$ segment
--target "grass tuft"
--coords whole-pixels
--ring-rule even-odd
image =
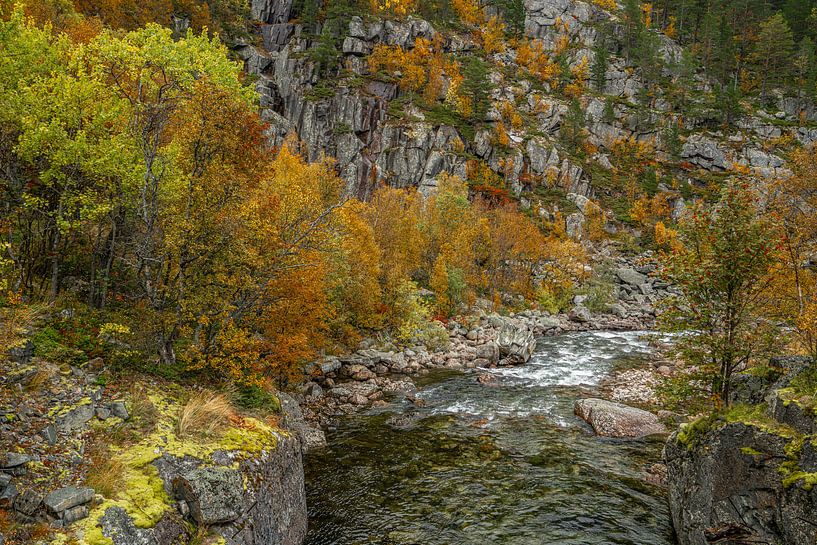
[[[224,431],[236,418],[235,409],[227,396],[207,390],[203,390],[192,397],[187,402],[179,411],[177,427],[177,434],[181,437],[191,435],[203,435],[208,436],[217,435]]]

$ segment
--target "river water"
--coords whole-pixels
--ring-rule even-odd
[[[622,441],[598,438],[573,413],[573,400],[594,390],[602,379],[618,366],[632,365],[650,355],[649,342],[637,332],[588,332],[541,339],[535,357],[525,366],[492,370],[498,380],[493,387],[477,383],[475,374],[437,373],[428,376],[418,395],[426,402],[422,408],[406,402],[343,419],[327,436],[329,447],[308,456],[306,476],[310,528],[306,544],[462,545],[604,544],[669,545],[674,543],[664,491],[643,481],[644,469],[659,458],[662,444],[656,440]]]

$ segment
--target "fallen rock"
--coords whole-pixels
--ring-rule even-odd
[[[90,399],[86,398],[81,401],[78,405],[56,415],[56,425],[59,430],[65,432],[71,432],[81,428],[95,416],[95,409]]]
[[[573,412],[590,424],[596,434],[605,437],[630,438],[638,438],[650,435],[666,433],[666,428],[655,415],[647,411],[597,398],[589,398],[576,401]]]
[[[531,358],[536,347],[536,339],[532,331],[524,326],[515,324],[509,321],[505,321],[500,331],[496,341],[502,356],[511,363],[525,363]]]
[[[582,305],[576,305],[569,311],[568,317],[571,321],[579,323],[585,323],[589,322],[592,318],[591,312],[587,308]]]
[[[31,461],[31,457],[23,453],[12,452],[8,452],[0,455],[0,470],[10,470],[24,465]]]
[[[489,385],[493,385],[497,383],[498,379],[493,374],[489,373],[482,373],[478,375],[477,380],[480,384]]]
[[[241,514],[244,490],[241,476],[238,471],[225,468],[198,468],[174,479],[173,484],[174,493],[179,498],[185,500],[190,509],[191,516],[198,524],[209,525],[227,523],[237,519]]]
[[[69,486],[54,491],[50,493],[45,497],[44,502],[46,508],[52,515],[57,516],[62,512],[76,506],[90,502],[94,496],[94,489],[86,487],[78,488],[80,487]]]
[[[14,501],[14,509],[18,512],[30,516],[34,515],[41,505],[43,500],[43,496],[32,489],[24,491],[18,495]]]

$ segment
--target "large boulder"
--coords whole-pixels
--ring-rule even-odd
[[[243,485],[240,473],[236,470],[225,468],[198,468],[177,477],[173,480],[173,486],[176,497],[184,500],[189,508],[192,518],[200,525],[222,524],[236,520],[240,516],[243,505]]]
[[[574,408],[575,414],[589,423],[597,435],[608,437],[627,438],[638,438],[653,435],[666,433],[666,427],[659,421],[657,416],[649,412],[622,404],[596,398],[589,398],[576,401]]]
[[[789,462],[791,438],[779,435],[773,429],[740,422],[733,422],[700,429],[694,435],[690,428],[673,434],[665,445],[664,458],[668,472],[667,480],[669,505],[679,545],[770,543],[785,545],[813,545],[817,540],[817,526],[813,522],[817,513],[817,490],[797,482],[784,485],[781,464]],[[805,447],[799,466],[804,467]]]
[[[499,332],[496,342],[499,348],[500,355],[510,363],[526,363],[532,356],[536,347],[536,339],[532,331],[526,326],[509,320],[505,320]]]

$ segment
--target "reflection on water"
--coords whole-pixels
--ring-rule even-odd
[[[342,420],[336,431],[328,433],[330,447],[307,458],[307,490],[310,520],[309,545],[339,544],[429,545],[444,544],[604,544],[665,545],[674,544],[663,491],[641,481],[645,467],[660,457],[661,443],[654,441],[612,441],[594,437],[572,413],[573,402],[582,388],[592,388],[617,365],[649,355],[649,345],[638,333],[572,333],[542,340],[534,359],[524,367],[490,370],[499,378],[496,387],[478,384],[473,374],[444,374],[421,391],[426,406],[399,405]]]

